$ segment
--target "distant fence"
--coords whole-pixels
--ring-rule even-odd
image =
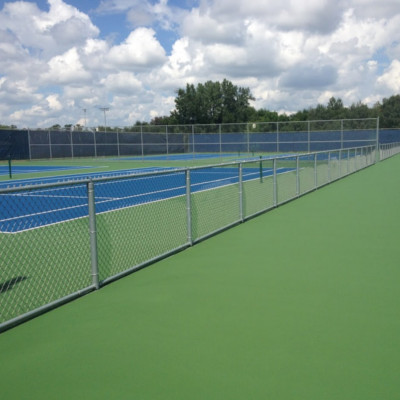
[[[299,153],[352,148],[384,143],[400,141],[400,130],[379,130],[379,119],[370,118],[365,119],[260,123],[219,124],[199,125],[141,125],[130,128],[104,132],[100,131],[26,130],[0,130],[0,159],[10,158],[17,159],[41,159],[87,157],[103,157],[107,156],[124,157],[130,156],[143,157],[150,155],[164,155],[190,153],[249,153]]]
[[[260,158],[256,160],[121,176],[111,178],[85,179],[61,183],[0,189],[0,331],[90,291],[204,239],[211,235],[373,164],[376,160],[376,147],[373,145],[346,149],[270,158]],[[393,147],[381,149],[384,158],[395,151]]]

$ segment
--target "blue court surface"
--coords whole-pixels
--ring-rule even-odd
[[[127,170],[98,174],[81,174],[76,176],[52,177],[3,183],[3,189],[11,184],[21,186],[42,183],[60,182],[63,178],[65,182],[76,179],[74,184],[47,188],[29,189],[12,193],[0,193],[0,232],[7,233],[14,233],[81,218],[88,215],[88,199],[86,182],[76,182],[83,179],[92,178],[127,175]],[[139,176],[95,182],[95,203],[96,213],[103,213],[186,195],[185,170],[169,169],[166,174]],[[222,167],[210,168],[195,169],[191,171],[191,193],[214,189],[239,183],[238,167]],[[259,168],[243,168],[243,181],[256,180],[261,180],[273,174],[273,170],[265,167],[261,172]],[[145,169],[129,170],[130,174],[162,170],[161,168],[149,168]],[[290,168],[278,168],[277,173],[281,174],[294,170]]]
[[[12,174],[35,173],[47,172],[60,171],[64,171],[81,169],[90,168],[94,168],[89,166],[27,166],[16,166],[12,165]],[[0,176],[9,175],[9,169],[8,165],[0,165]]]

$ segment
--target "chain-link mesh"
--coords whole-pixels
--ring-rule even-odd
[[[296,197],[298,193],[297,192],[297,157],[284,157],[276,160],[277,187],[277,197],[278,205]]]
[[[243,183],[243,207],[244,217],[248,217],[266,210],[274,206],[274,194],[273,167],[273,160],[264,160],[260,159],[260,161],[243,163],[242,169]]]
[[[88,232],[87,201],[85,186],[77,185],[61,187],[45,187],[20,191],[11,191],[0,195],[1,220],[0,225],[0,323],[11,319],[90,286],[90,253]]]
[[[10,321],[70,296],[92,289],[135,269],[174,252],[243,220],[285,202],[374,163],[376,154],[374,146],[308,154],[285,156],[273,159],[261,158],[203,167],[138,174],[71,183],[0,189],[0,330]],[[400,146],[384,146],[380,155],[399,153]]]
[[[101,281],[138,266],[145,262],[178,248],[188,242],[186,207],[185,171],[134,177],[95,182],[96,211],[99,273]]]
[[[315,157],[314,153],[309,155],[305,155],[299,156],[299,194],[304,194],[314,189],[315,189]]]
[[[230,165],[200,168],[191,171],[191,211],[193,240],[197,240],[234,223],[240,221],[239,182],[239,163]]]

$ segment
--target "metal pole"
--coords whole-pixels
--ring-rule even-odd
[[[71,131],[70,133],[71,137],[70,137],[71,153],[71,158],[74,158],[73,142],[73,132],[75,131]]]
[[[222,157],[222,133],[221,124],[219,124],[219,149],[220,157]]]
[[[52,153],[51,138],[51,132],[49,129],[48,133],[49,137],[48,135],[49,150],[49,154],[51,160],[52,158]]]
[[[243,172],[242,163],[239,163],[239,218],[242,223],[244,219],[243,216]]]
[[[192,147],[193,153],[193,158],[195,158],[195,141],[194,128],[194,124],[192,124],[192,137],[193,149]]]
[[[120,149],[119,134],[119,130],[117,127],[117,154],[119,158],[120,156]]]
[[[318,186],[317,168],[317,153],[315,153],[314,156],[314,185],[316,189]]]
[[[328,152],[328,182],[331,182],[331,152]]]
[[[96,136],[96,131],[93,132],[94,146],[94,150],[95,158],[97,158],[97,151]]]
[[[95,203],[94,186],[93,181],[90,180],[87,184],[88,198],[89,222],[90,247],[91,251],[91,267],[92,280],[93,286],[97,289],[99,289],[99,281],[98,264],[97,241],[96,220]]]
[[[277,145],[276,143],[277,149],[277,153],[279,153],[279,122],[277,122]]]
[[[299,156],[296,156],[296,192],[297,196],[300,196],[300,175],[299,160]]]
[[[192,235],[192,225],[191,204],[191,183],[190,170],[186,168],[185,172],[186,190],[186,201],[187,223],[187,239],[190,246],[192,246],[193,242]]]
[[[168,125],[165,126],[166,132],[166,151],[167,157],[168,159],[169,151],[168,135]]]
[[[379,162],[380,160],[379,143],[379,117],[377,117],[376,132],[376,162]]]
[[[277,178],[277,170],[276,163],[277,161],[275,157],[273,160],[273,198],[274,206],[276,207],[278,203],[278,195]]]
[[[144,157],[144,150],[143,135],[143,126],[141,123],[140,127],[141,141],[141,148],[142,160]]]
[[[31,149],[30,131],[29,128],[27,132],[28,134],[28,146],[29,156],[29,160],[32,160]]]
[[[311,138],[310,125],[310,121],[308,121],[308,153],[312,152],[311,151],[311,142],[310,144]]]

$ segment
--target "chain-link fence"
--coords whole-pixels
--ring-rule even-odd
[[[383,160],[392,156],[400,153],[400,142],[394,142],[396,143],[392,143],[382,144],[380,146],[380,159]]]
[[[375,163],[375,145],[339,150],[273,158],[262,157],[246,161],[183,169],[172,169],[163,171],[81,181],[0,189],[0,330],[6,329],[49,308],[98,288],[108,282],[195,243],[211,235],[349,174]]]
[[[231,154],[301,153],[368,146],[400,140],[400,130],[379,130],[379,119],[375,118],[361,119],[314,121],[268,122],[223,124],[185,125],[140,125],[127,128],[115,128],[111,131],[88,130],[84,131],[70,130],[0,130],[0,159],[11,157],[15,159],[40,159],[111,156],[120,157],[134,156],[144,158],[154,155],[160,155],[171,157],[176,154],[201,154],[210,153],[222,155]]]

